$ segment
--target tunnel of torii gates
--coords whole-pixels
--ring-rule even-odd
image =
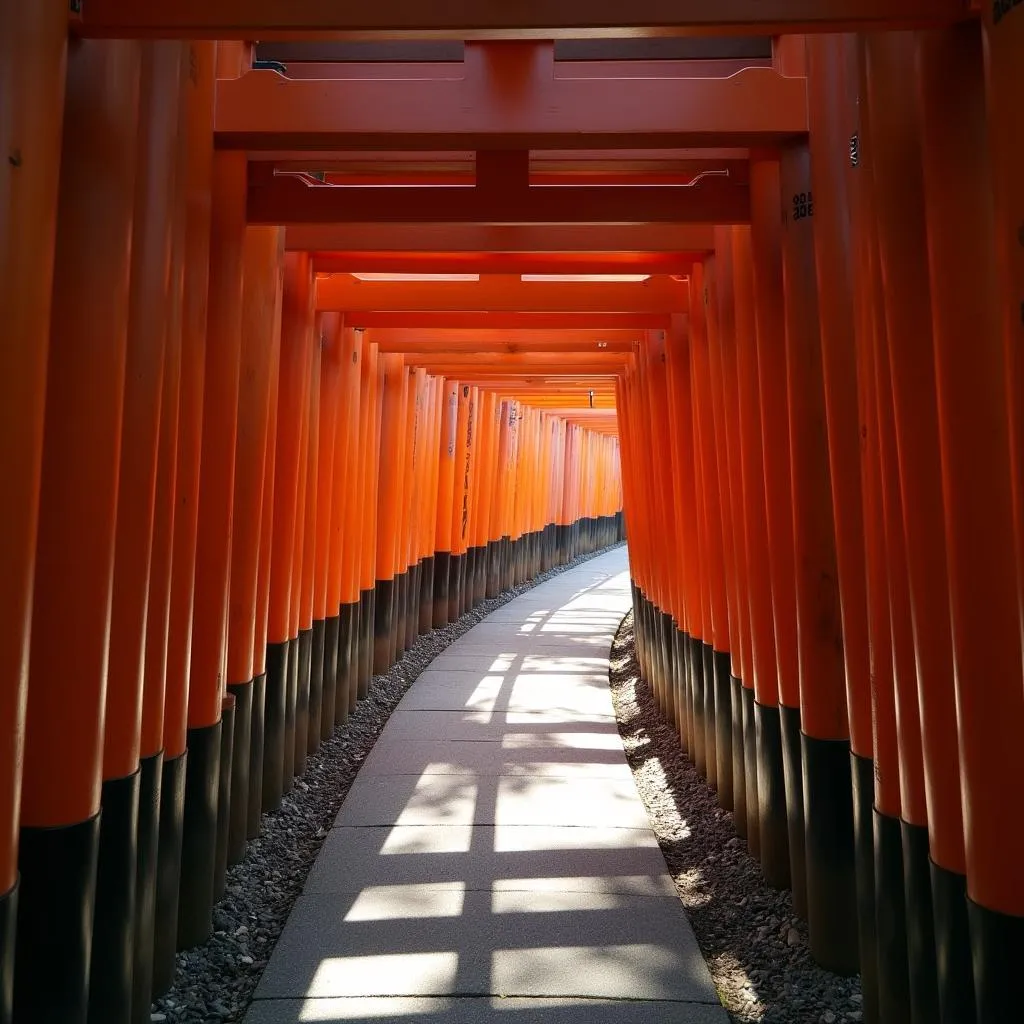
[[[527,4],[227,0],[23,2],[0,3],[0,479],[0,1023],[148,1022],[150,997],[171,985],[175,951],[205,940],[226,873],[317,748],[417,635],[553,565],[628,537],[641,666],[666,717],[775,887],[790,886],[819,964],[863,977],[865,1021],[1018,1022],[1024,943],[1024,689],[1022,666],[1024,375],[1024,13],[1012,0],[720,0],[564,0]]]

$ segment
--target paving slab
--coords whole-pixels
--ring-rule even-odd
[[[714,1002],[710,977],[678,900],[571,891],[469,890],[454,882],[448,886],[383,886],[356,894],[321,893],[300,896],[258,987],[259,998],[475,994],[480,995],[593,997]]]
[[[441,774],[369,776],[357,776],[336,819],[337,826],[359,826],[397,824],[420,825],[470,824],[485,825],[519,824],[577,826],[600,822],[611,827],[634,828],[650,827],[646,811],[637,796],[632,778],[622,780],[599,778],[553,778],[538,776],[499,777]]]
[[[359,1021],[542,1024],[727,1024],[709,975],[626,764],[607,686],[607,652],[615,629],[631,598],[624,551],[619,549],[529,591],[475,627],[430,664],[395,710],[344,802],[258,987],[246,1024]]]
[[[674,887],[666,872],[662,854],[650,829],[619,829],[596,826],[570,828],[534,826],[381,826],[332,828],[305,885],[305,893],[357,893],[386,881],[394,885],[446,885],[459,882],[470,889],[551,886],[565,890],[676,897]]]
[[[404,1024],[728,1024],[729,1019],[722,1006],[664,1001],[629,1001],[568,998],[557,999],[459,996],[423,998],[415,997],[268,1000],[255,1003],[246,1024],[340,1024],[344,1022],[400,1021]]]
[[[484,743],[468,741],[391,739],[382,737],[361,768],[360,777],[416,774],[484,775],[493,776],[539,775],[566,778],[611,778],[631,782],[632,773],[621,751],[604,744],[589,747],[583,743],[569,746],[553,741],[531,745],[519,744],[507,747],[502,743]]]

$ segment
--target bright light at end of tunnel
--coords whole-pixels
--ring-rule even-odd
[[[523,282],[566,282],[623,283],[636,283],[648,280],[651,275],[631,274],[524,274],[520,276]]]
[[[366,282],[479,282],[479,274],[439,274],[397,273],[355,273],[351,275],[358,280]]]

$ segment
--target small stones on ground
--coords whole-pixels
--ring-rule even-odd
[[[244,860],[228,869],[225,896],[213,912],[214,933],[204,945],[178,954],[175,983],[170,992],[153,1004],[151,1024],[234,1024],[242,1021],[255,989],[295,901],[354,778],[398,702],[426,666],[450,644],[499,607],[537,585],[603,552],[596,552],[550,571],[484,602],[449,626],[420,637],[388,673],[373,678],[368,697],[360,702],[348,721],[307,760],[306,771],[275,811],[263,815],[259,837],[248,844]]]
[[[805,923],[795,916],[790,893],[769,888],[744,841],[735,834],[732,814],[718,806],[715,795],[683,752],[674,729],[663,718],[647,682],[640,678],[636,660],[633,614],[624,618],[612,647],[610,679],[613,701],[626,756],[682,903],[686,909],[720,997],[734,1024],[841,1024],[863,1020],[859,978],[842,978],[819,967],[811,958]]]

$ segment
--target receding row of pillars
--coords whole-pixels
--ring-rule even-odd
[[[0,460],[5,482],[0,531],[0,1019],[25,1024],[149,1022],[151,998],[172,984],[176,951],[205,940],[227,871],[319,747],[416,637],[540,570],[616,541],[622,530],[617,442],[487,389],[432,376],[316,307],[315,275],[308,254],[284,252],[282,229],[245,225],[246,156],[213,151],[215,80],[241,74],[246,49],[237,44],[66,40],[66,5],[34,2],[0,10],[0,193],[0,307],[10,342],[0,350]]]
[[[811,37],[780,48],[783,65],[808,73],[810,139],[752,159],[752,225],[717,229],[715,251],[692,276],[689,314],[651,336],[619,391],[625,486],[642,666],[664,713],[773,885],[792,888],[794,909],[808,920],[811,952],[829,970],[862,974],[864,1020],[889,1024],[1000,1024],[1020,1018],[1017,972],[1024,953],[1024,809],[1022,618],[1024,610],[1024,361],[1024,149],[1019,104],[1024,18],[1009,14],[996,25],[988,20],[930,32]]]

